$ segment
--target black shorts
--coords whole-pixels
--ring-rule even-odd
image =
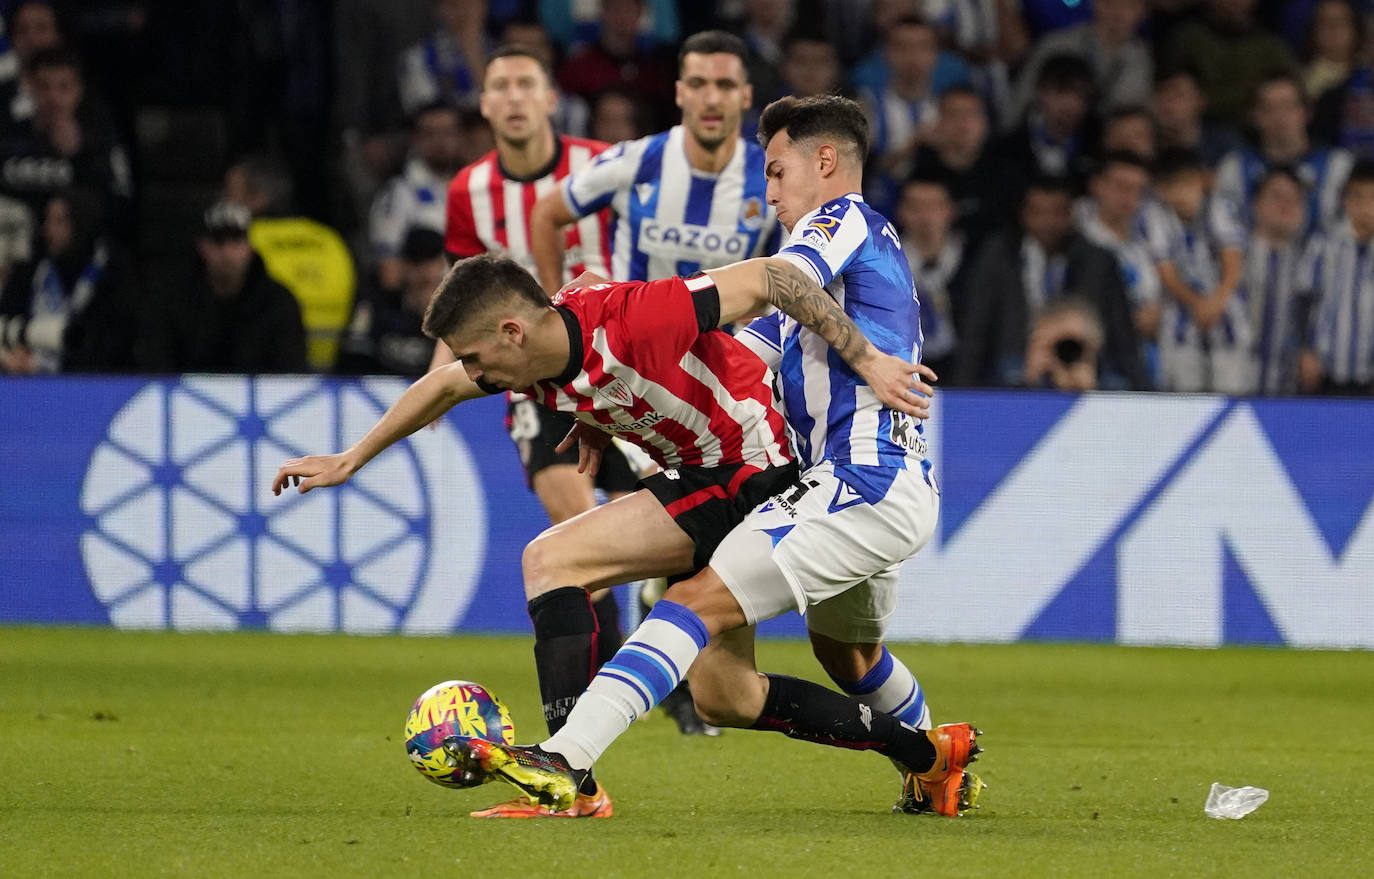
[[[576,423],[575,417],[570,413],[552,410],[529,399],[512,401],[508,406],[507,429],[517,448],[527,479],[532,488],[533,475],[548,467],[561,464],[578,465],[579,453],[576,445],[560,454],[554,450]],[[594,482],[597,487],[609,493],[627,493],[635,490],[639,478],[623,453],[612,443],[605,448]]]
[[[655,496],[678,525],[695,542],[694,571],[704,568],[725,536],[757,506],[799,480],[799,470],[794,463],[762,469],[737,464],[719,467],[690,466],[657,473],[644,478],[639,484]]]

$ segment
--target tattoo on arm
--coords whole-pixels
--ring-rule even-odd
[[[854,366],[868,350],[869,341],[838,304],[820,287],[798,267],[782,261],[770,261],[765,268],[765,295],[769,302],[824,339],[849,365]]]

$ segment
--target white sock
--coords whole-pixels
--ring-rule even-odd
[[[659,600],[641,625],[597,674],[568,715],[564,727],[540,745],[543,749],[562,755],[573,769],[589,769],[611,743],[641,715],[648,712],[675,688],[708,641],[707,628],[693,611],[672,601]]]
[[[930,729],[932,724],[929,710],[919,683],[910,670],[884,646],[878,663],[858,682],[843,681],[832,677],[833,681],[846,693],[855,697],[872,708],[895,717],[910,726],[920,729]]]

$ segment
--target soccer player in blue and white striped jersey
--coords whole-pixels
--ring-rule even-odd
[[[738,37],[719,31],[706,31],[687,38],[680,52],[676,102],[683,112],[682,123],[661,133],[615,145],[536,204],[531,219],[531,246],[541,283],[551,292],[561,287],[561,251],[556,229],[610,205],[614,215],[611,272],[614,281],[653,280],[714,268],[770,252],[777,221],[765,198],[763,148],[740,138],[741,118],[754,100],[745,65],[748,50]]]
[[[1374,391],[1374,163],[1362,160],[1353,167],[1342,198],[1347,221],[1312,242],[1301,282],[1310,291],[1311,307],[1306,338],[1308,343],[1299,360],[1301,390],[1343,394],[1369,394]]]

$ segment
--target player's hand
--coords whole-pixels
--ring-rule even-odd
[[[610,282],[609,279],[590,271],[584,271],[568,283],[559,288],[554,297],[556,299],[575,290]]]
[[[315,488],[337,485],[347,481],[358,468],[346,452],[330,455],[310,456],[285,462],[279,469],[273,481],[272,488],[274,495],[280,495],[281,491],[289,486],[295,486],[302,495]]]
[[[929,418],[930,399],[935,392],[930,382],[938,381],[938,376],[925,364],[912,364],[902,358],[884,353],[874,348],[857,370],[884,406],[921,419]]]
[[[579,453],[578,472],[595,476],[599,470],[605,448],[613,441],[609,434],[580,422],[575,424],[561,442],[554,449],[559,453],[566,451],[576,441],[578,445]]]

